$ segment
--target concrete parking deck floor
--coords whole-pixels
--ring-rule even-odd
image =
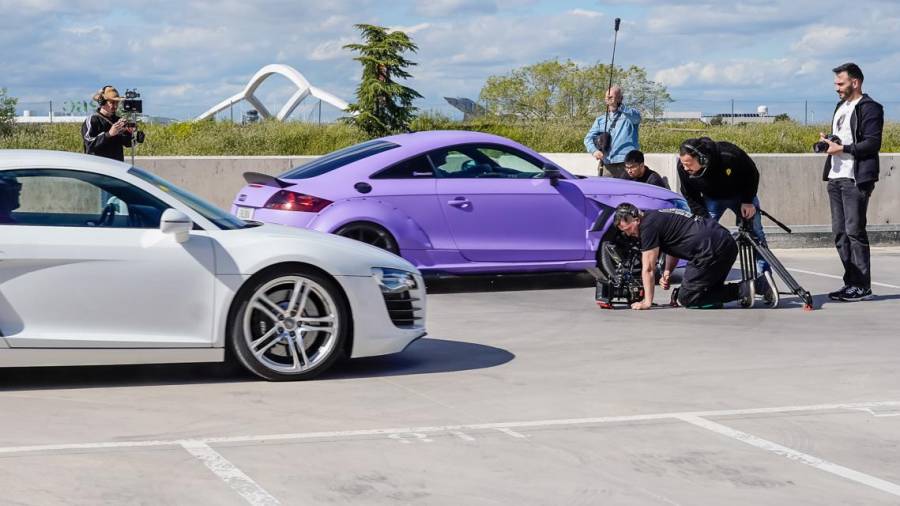
[[[219,366],[161,366],[0,370],[0,504],[637,504],[900,504],[900,248],[873,249],[874,300],[855,304],[829,302],[822,294],[839,287],[840,265],[833,250],[785,250],[776,253],[815,296],[819,310],[804,313],[795,297],[785,297],[779,309],[698,311],[664,308],[643,312],[597,309],[591,288],[579,276],[435,281],[430,288],[429,336],[399,355],[353,361],[313,383],[272,384],[233,374]]]

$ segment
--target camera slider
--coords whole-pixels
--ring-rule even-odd
[[[797,295],[803,303],[803,310],[808,311],[814,310],[812,295],[801,286],[769,249],[766,245],[761,244],[752,231],[752,220],[742,219],[735,237],[739,250],[739,259],[743,281],[755,280],[758,276],[755,259],[756,255],[763,258],[777,275],[781,278],[791,291],[777,293],[785,295]],[[757,209],[759,213],[772,221],[787,233],[792,233],[791,229],[762,209]],[[773,289],[778,290],[777,284]]]

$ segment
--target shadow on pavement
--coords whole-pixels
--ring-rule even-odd
[[[377,357],[361,358],[348,361],[323,374],[320,379],[334,379],[393,376],[461,371],[494,367],[507,363],[514,359],[515,355],[504,349],[473,343],[427,338],[423,338],[413,343],[402,353]]]
[[[476,292],[495,292],[533,290],[575,288],[595,287],[594,278],[586,272],[562,272],[560,273],[523,274],[492,275],[488,276],[477,275],[467,276],[437,277],[426,278],[427,294],[442,294]]]
[[[237,365],[226,363],[197,364],[158,364],[136,365],[17,368],[0,368],[0,392],[8,391],[182,385],[217,383],[236,383],[252,381],[263,381]],[[404,352],[391,355],[350,360],[339,364],[312,381],[353,378],[380,377],[460,371],[498,366],[513,360],[514,354],[502,349],[473,343],[424,338],[411,344]]]

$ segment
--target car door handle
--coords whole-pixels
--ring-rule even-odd
[[[468,206],[472,203],[464,197],[458,197],[454,199],[447,202],[451,206],[463,208]]]

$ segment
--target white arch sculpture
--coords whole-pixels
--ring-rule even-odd
[[[257,88],[269,77],[274,74],[279,74],[289,79],[298,89],[279,111],[275,118],[281,121],[288,117],[303,100],[310,95],[328,103],[341,110],[346,111],[349,104],[345,101],[325,91],[311,85],[303,75],[291,66],[280,64],[270,64],[259,70],[250,80],[244,89],[240,92],[212,107],[194,120],[198,121],[206,119],[242,100],[249,102],[259,113],[264,118],[271,118],[272,114],[254,94]]]

